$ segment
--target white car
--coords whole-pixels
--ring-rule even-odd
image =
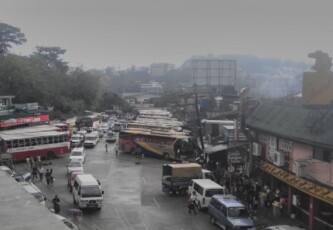
[[[86,162],[85,161],[86,156],[85,151],[83,147],[79,148],[73,148],[69,157],[69,160],[72,161],[78,161],[82,163]]]
[[[66,218],[60,215],[56,214],[55,213],[56,218],[65,224],[68,228],[68,229],[77,230],[78,230],[78,228],[73,222]]]
[[[82,171],[83,173],[83,166],[82,162],[78,161],[70,161],[68,165],[67,166],[67,173],[69,174],[74,171]]]

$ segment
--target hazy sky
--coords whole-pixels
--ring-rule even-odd
[[[0,22],[6,23],[21,29],[28,40],[26,44],[16,47],[13,51],[19,54],[26,55],[31,54],[36,46],[58,46],[67,50],[65,60],[70,61],[71,66],[81,65],[85,68],[101,68],[112,66],[124,68],[132,65],[141,66],[147,66],[154,62],[168,62],[179,66],[188,58],[194,55],[217,54],[250,54],[262,57],[273,57],[292,60],[313,61],[307,57],[307,54],[319,49],[333,56],[333,0],[310,0],[182,0],[0,0]]]

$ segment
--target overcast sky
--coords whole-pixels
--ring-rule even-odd
[[[306,56],[307,54],[319,49],[333,56],[333,1],[312,0],[175,0],[0,0],[0,22],[6,23],[21,29],[29,42],[17,47],[13,51],[18,54],[25,55],[31,54],[36,46],[58,46],[67,50],[65,60],[70,61],[71,66],[81,65],[85,68],[103,68],[109,66],[124,68],[132,65],[141,66],[147,66],[155,62],[168,62],[179,66],[188,58],[194,55],[217,54],[250,54],[262,57],[274,57],[283,59],[305,61],[314,61]]]

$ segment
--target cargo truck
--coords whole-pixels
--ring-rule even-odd
[[[162,191],[171,194],[186,195],[188,186],[191,184],[192,179],[210,179],[214,180],[214,176],[212,172],[208,170],[202,169],[201,165],[194,163],[189,163],[179,164],[164,164],[162,167]]]

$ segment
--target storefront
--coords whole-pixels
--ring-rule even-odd
[[[292,217],[294,217],[298,220],[309,226],[309,230],[333,230],[333,191],[330,189],[312,182],[308,180],[297,177],[293,174],[286,171],[267,162],[260,162],[260,169],[269,175],[274,177],[276,179],[271,181],[271,186],[279,186],[284,185],[288,186],[288,197],[287,195],[288,202],[287,213]]]

